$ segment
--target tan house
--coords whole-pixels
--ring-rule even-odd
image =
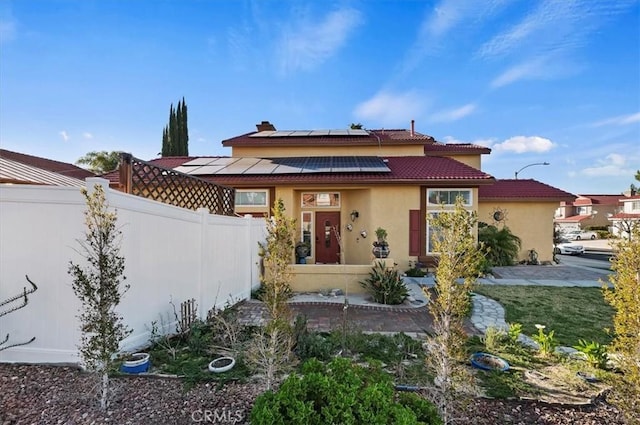
[[[443,144],[412,129],[386,130],[301,130],[279,131],[268,122],[262,122],[255,131],[225,140],[221,143],[232,150],[231,157],[179,157],[159,158],[150,162],[200,179],[235,188],[235,210],[236,214],[268,215],[276,199],[283,199],[288,214],[297,219],[299,240],[309,243],[311,249],[305,265],[294,265],[295,277],[294,290],[335,286],[337,278],[351,273],[356,281],[367,274],[374,259],[372,252],[375,230],[380,227],[386,229],[391,252],[387,262],[397,264],[400,270],[407,269],[410,261],[430,262],[438,254],[432,251],[430,240],[433,231],[428,218],[452,208],[456,197],[461,196],[468,210],[478,212],[479,220],[489,224],[506,225],[524,241],[519,259],[527,259],[529,250],[536,249],[540,261],[552,261],[553,215],[560,201],[573,201],[574,195],[533,180],[498,180],[481,170],[482,155],[490,154],[490,148],[470,144]]]
[[[609,219],[612,224],[612,233],[616,236],[628,238],[631,234],[633,229],[640,226],[640,195],[635,195],[619,199],[622,206],[618,212],[609,216]]]
[[[572,202],[562,201],[556,212],[554,220],[558,229],[563,232],[575,230],[586,230],[595,227],[607,227],[611,225],[609,217],[619,211],[621,206],[620,199],[622,195],[597,194],[592,195],[578,195],[576,199]]]

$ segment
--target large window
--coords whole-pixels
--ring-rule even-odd
[[[442,212],[430,212],[427,217],[427,235],[426,233],[427,241],[427,253],[435,253],[434,245],[433,242],[433,238],[440,238],[440,229],[436,226],[432,224],[434,218],[436,218]]]
[[[582,206],[577,208],[577,215],[590,215],[591,213],[591,206]]]
[[[325,207],[340,207],[340,192],[317,192],[315,193],[302,193],[302,208]]]
[[[428,205],[434,206],[435,205],[440,205],[451,206],[455,204],[457,197],[462,197],[465,206],[472,206],[472,193],[470,189],[428,189],[427,194],[427,199]]]
[[[257,206],[266,207],[268,204],[268,190],[254,190],[236,189],[235,200],[235,205],[240,207],[247,206]]]
[[[302,212],[301,240],[306,243],[307,243],[310,248],[312,248],[314,244],[312,244],[312,240],[313,218],[313,212]],[[311,250],[309,255],[312,255]]]

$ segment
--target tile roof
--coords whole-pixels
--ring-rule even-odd
[[[0,183],[30,184],[80,187],[84,186],[85,182],[82,180],[60,174],[55,172],[32,166],[16,161],[2,157],[0,157]]]
[[[365,146],[371,145],[376,146],[380,144],[387,145],[404,145],[409,144],[422,145],[426,143],[436,143],[433,137],[416,132],[412,136],[410,130],[400,129],[393,129],[389,130],[384,129],[380,130],[368,130],[369,134],[365,136],[346,136],[332,135],[284,137],[250,137],[258,132],[252,132],[221,141],[224,147],[241,146],[322,146],[333,145],[352,146],[354,145]]]
[[[95,177],[95,174],[87,170],[72,164],[62,162],[26,154],[0,149],[0,158],[3,158],[34,167],[77,179],[84,179],[88,177]]]
[[[479,154],[489,154],[491,151],[491,149],[483,146],[469,143],[454,144],[454,143],[445,144],[439,143],[434,143],[432,144],[426,144],[424,147],[424,151],[425,155],[439,155],[443,153],[472,154],[476,155]]]
[[[620,212],[608,218],[611,219],[640,219],[640,213],[628,213]]]
[[[203,158],[196,156],[173,156],[171,157],[162,157],[153,159],[146,161],[162,167],[172,169],[177,167],[187,162],[197,158]],[[110,181],[110,183],[119,183],[119,169],[114,170],[99,176]]]
[[[573,205],[577,206],[596,205],[594,204],[605,205],[617,205],[620,203],[619,201],[622,196],[620,195],[585,195],[579,194],[577,199],[574,201]]]
[[[551,201],[570,200],[574,199],[575,195],[532,179],[506,179],[502,180],[497,180],[493,185],[487,186],[481,186],[479,190],[479,196],[480,200],[523,200],[534,201],[547,200]]]
[[[569,217],[555,219],[554,221],[558,223],[571,223],[580,222],[586,219],[588,219],[592,217],[591,215],[577,215],[573,216],[569,216]]]

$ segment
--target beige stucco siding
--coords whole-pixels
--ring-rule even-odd
[[[515,235],[522,239],[522,248],[518,260],[527,260],[529,250],[533,249],[537,251],[539,261],[552,261],[553,255],[553,237],[554,225],[553,220],[557,202],[531,202],[488,201],[480,203],[478,219],[488,224],[495,224],[492,217],[494,212],[498,208],[506,212],[506,219],[505,223]]]

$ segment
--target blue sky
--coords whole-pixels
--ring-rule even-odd
[[[0,0],[0,147],[72,163],[92,150],[125,150],[144,160],[154,158],[160,150],[162,129],[168,120],[169,105],[185,97],[189,110],[190,150],[191,155],[230,155],[221,145],[221,140],[254,130],[256,123],[269,119],[279,130],[342,128],[359,121],[367,128],[409,128],[411,119],[416,119],[416,130],[444,142],[472,142],[491,147],[493,152],[483,160],[483,170],[499,178],[510,178],[524,165],[546,161],[552,165],[530,167],[520,173],[520,178],[533,178],[576,194],[620,193],[628,188],[640,163],[640,0],[488,0],[254,1],[198,0],[151,1],[81,0],[74,1]]]

